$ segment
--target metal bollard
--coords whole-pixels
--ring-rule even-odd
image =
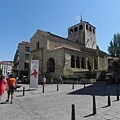
[[[85,87],[85,82],[84,84],[84,89]]]
[[[43,86],[43,94],[44,92],[44,84]]]
[[[72,104],[72,109],[71,120],[75,120],[75,106],[76,105]]]
[[[25,87],[23,87],[23,97],[25,94]]]
[[[119,101],[119,89],[117,87],[117,101]]]
[[[96,113],[96,105],[95,96],[93,96],[93,115],[97,114]]]
[[[111,106],[110,94],[108,91],[108,106]]]
[[[74,88],[74,82],[73,84],[73,90]]]
[[[59,91],[59,88],[57,83],[57,91]]]

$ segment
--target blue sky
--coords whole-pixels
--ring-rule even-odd
[[[15,53],[16,50],[19,42],[23,41],[30,41],[30,39],[38,29],[45,31],[48,31],[59,36],[67,38],[67,30],[69,27],[79,23],[81,14],[82,12],[82,17],[84,21],[88,21],[91,24],[96,27],[96,36],[97,44],[102,51],[107,52],[108,47],[110,42],[113,38],[113,34],[120,33],[120,0],[0,0],[0,61],[4,60],[5,61],[9,60],[13,60]]]

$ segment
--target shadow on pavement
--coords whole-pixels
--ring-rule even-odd
[[[11,104],[8,102],[1,102],[0,104]]]
[[[89,117],[94,115],[93,112],[92,114],[84,116],[84,118]]]
[[[117,88],[115,84],[113,85],[107,85],[104,83],[93,83],[95,84],[87,85],[86,86],[82,88],[69,93],[67,94],[72,95],[70,94],[79,95],[91,95],[100,96],[104,96],[108,95],[108,92],[111,94],[109,95],[116,96],[117,92]]]

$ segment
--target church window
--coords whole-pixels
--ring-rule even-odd
[[[93,33],[95,34],[95,29],[93,29]]]
[[[92,31],[90,26],[89,30]]]
[[[83,25],[80,25],[79,28],[79,30],[83,29]]]
[[[77,31],[77,27],[75,27],[74,29],[75,33]]]
[[[86,29],[88,30],[88,25],[86,25]]]
[[[36,47],[38,50],[39,48],[39,42],[37,42]]]
[[[49,58],[47,64],[47,72],[54,72],[55,70],[55,62],[53,58]]]
[[[74,33],[73,32],[73,29],[70,29],[70,34]]]
[[[87,60],[88,71],[89,70],[91,70],[91,65],[89,60]]]
[[[85,61],[83,57],[82,58],[81,63],[81,67],[84,68],[85,68]]]
[[[78,39],[75,41],[78,42]]]
[[[71,57],[71,67],[74,68],[75,68],[75,59],[73,55]]]
[[[79,68],[80,68],[80,61],[78,56],[77,55],[76,63],[76,67]]]

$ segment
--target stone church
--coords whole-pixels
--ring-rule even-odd
[[[108,65],[107,58],[108,54],[98,49],[96,42],[96,28],[88,22],[84,21],[81,18],[80,23],[79,23],[75,25],[68,28],[68,37],[66,38],[61,37],[56,35],[49,32],[46,32],[38,29],[35,33],[30,40],[30,44],[31,54],[30,60],[39,60],[39,79],[45,75],[48,76],[52,76],[56,78],[59,78],[60,75],[74,75],[75,72],[78,72],[91,70],[98,71],[107,70]]]

